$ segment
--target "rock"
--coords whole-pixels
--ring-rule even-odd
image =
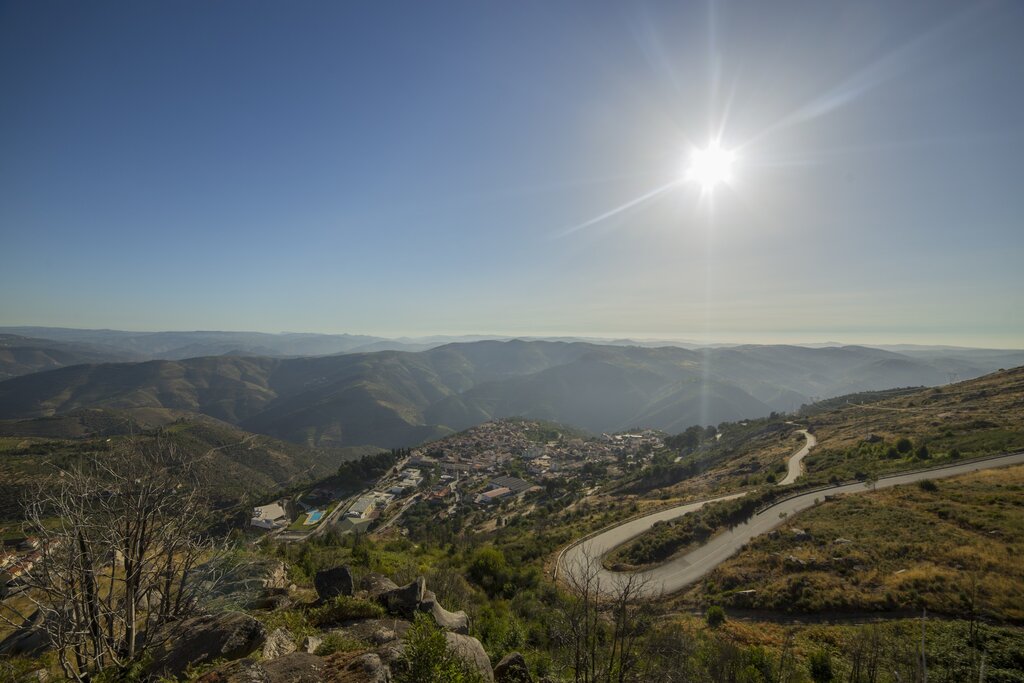
[[[267,568],[262,584],[265,589],[283,589],[287,590],[291,582],[288,577],[288,567],[284,562],[278,561]]]
[[[274,610],[291,608],[294,604],[294,600],[290,597],[288,588],[272,588],[266,590],[265,594],[250,603],[250,607],[253,609]]]
[[[321,683],[331,679],[327,677],[327,662],[322,658],[305,652],[295,652],[265,663],[264,667],[270,683]]]
[[[470,622],[468,616],[464,611],[450,612],[442,607],[438,602],[435,594],[427,589],[419,606],[420,611],[430,614],[439,627],[445,630],[468,635]]]
[[[360,583],[360,588],[366,592],[369,599],[374,599],[383,594],[398,588],[398,586],[388,578],[380,574],[374,573],[369,573],[363,577]]]
[[[316,636],[306,636],[303,641],[300,650],[313,655],[323,642],[323,638]]]
[[[267,639],[266,629],[260,622],[248,615],[238,612],[224,612],[214,615],[206,615],[185,620],[176,625],[175,632],[181,635],[156,649],[149,672],[157,676],[178,676],[190,665],[194,666],[220,659],[232,660],[244,657],[259,649]]]
[[[198,683],[319,683],[334,679],[328,677],[328,664],[324,659],[307,653],[293,653],[270,661],[260,662],[250,659],[244,659],[222,664],[198,679]]]
[[[269,660],[278,658],[296,651],[296,646],[289,632],[282,628],[278,628],[271,633],[267,638],[263,646],[262,653],[264,660]]]
[[[408,619],[412,619],[424,598],[426,587],[426,583],[424,577],[419,577],[405,586],[388,591],[379,595],[377,599],[392,614],[401,616]]]
[[[332,629],[331,633],[337,633],[349,640],[375,642],[376,636],[381,638],[394,634],[394,640],[403,638],[411,626],[411,622],[406,620],[391,618],[365,619],[346,623],[343,627]]]
[[[340,566],[317,572],[314,578],[314,586],[320,599],[325,601],[340,595],[345,596],[352,596],[354,591],[353,577],[348,567]]]
[[[372,634],[370,639],[374,644],[379,646],[398,639],[398,637],[394,630],[387,628],[379,628]]]
[[[198,678],[196,683],[271,683],[269,676],[262,664],[251,659],[243,659],[222,664]]]
[[[336,671],[334,680],[349,681],[358,681],[362,683],[389,683],[391,679],[390,669],[376,653],[364,653],[356,656],[348,661],[341,669]]]
[[[494,668],[494,676],[496,683],[533,683],[533,679],[531,675],[526,661],[522,654],[518,652],[513,652],[506,655]]]
[[[494,682],[494,673],[487,655],[481,643],[475,637],[445,631],[445,636],[449,646],[457,655],[481,674],[486,682]]]

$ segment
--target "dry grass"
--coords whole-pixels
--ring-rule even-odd
[[[786,611],[927,609],[951,615],[962,615],[971,611],[1012,622],[1024,623],[1024,565],[1019,558],[1024,549],[1024,465],[1012,468],[986,471],[937,482],[937,491],[928,491],[914,485],[849,496],[824,503],[793,518],[777,537],[764,536],[754,540],[746,549],[711,573],[704,583],[687,593],[690,600],[717,601],[727,605]],[[811,533],[811,540],[798,541],[790,531],[797,527]]]

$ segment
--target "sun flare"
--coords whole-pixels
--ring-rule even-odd
[[[685,176],[685,180],[699,184],[704,192],[710,192],[718,185],[731,182],[733,178],[733,169],[736,156],[734,151],[722,149],[717,142],[711,141],[705,149],[694,149],[691,153]]]

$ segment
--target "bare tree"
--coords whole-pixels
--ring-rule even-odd
[[[622,683],[637,679],[643,662],[641,650],[647,645],[643,635],[648,631],[653,614],[650,601],[657,601],[659,596],[652,592],[649,579],[638,573],[619,574],[603,582],[600,561],[593,559],[585,547],[580,560],[565,573],[565,581],[570,593],[565,601],[558,635],[570,656],[575,683]]]
[[[26,576],[26,592],[38,612],[37,619],[55,651],[60,665],[68,679],[83,680],[107,666],[124,666],[139,656],[144,649],[165,641],[171,623],[192,614],[200,602],[199,592],[212,585],[195,571],[200,562],[210,558],[214,546],[202,537],[209,509],[202,497],[192,462],[161,437],[146,439],[133,438],[116,445],[110,452],[94,454],[75,467],[58,473],[40,486],[27,505],[27,526],[39,537],[42,556]],[[11,624],[27,615],[6,613],[2,617]]]

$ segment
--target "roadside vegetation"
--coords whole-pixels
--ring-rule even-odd
[[[817,613],[914,611],[926,608],[932,613],[1024,624],[1024,567],[1019,560],[1024,548],[1024,466],[1019,466],[864,493],[829,500],[786,521],[778,532],[754,539],[745,550],[713,571],[689,596],[691,600],[783,612]]]

